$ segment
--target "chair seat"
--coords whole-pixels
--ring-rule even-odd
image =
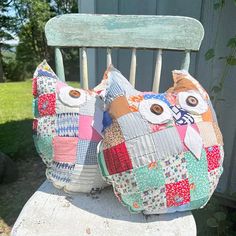
[[[24,207],[13,227],[11,235],[16,236],[80,236],[84,235],[105,236],[121,236],[157,235],[170,236],[174,235],[189,236],[196,236],[196,225],[191,212],[180,212],[172,214],[143,216],[143,214],[132,214],[117,201],[110,187],[105,189],[101,193],[91,194],[86,194],[82,193],[75,195],[70,195],[58,189],[55,189],[51,183],[46,180],[27,202]]]

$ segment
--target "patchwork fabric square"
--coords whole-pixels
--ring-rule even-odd
[[[219,179],[223,171],[223,170],[222,166],[221,168],[219,168],[212,170],[208,172],[208,176],[210,188],[210,193],[213,194],[216,188],[219,181]]]
[[[179,106],[171,106],[171,109],[173,113],[173,117],[177,125],[184,126],[182,125],[194,124],[195,121],[194,120],[193,116],[188,112],[184,109],[183,109]]]
[[[132,169],[132,163],[128,153],[127,150],[125,143],[121,143],[111,148],[107,149],[104,150],[104,157],[108,171],[110,175],[122,172],[127,170]]]
[[[96,106],[94,105],[97,101],[98,100],[94,97],[91,97],[89,100],[91,101],[85,106],[81,106],[79,110],[79,113],[85,115],[85,116],[89,116],[93,117],[95,114]]]
[[[163,175],[161,165],[160,167],[159,163],[152,163],[150,164],[133,170],[133,172],[135,175],[135,176],[139,190],[141,191],[145,191],[150,189],[159,187],[165,185],[165,180]]]
[[[50,179],[53,181],[54,185],[60,187],[61,185],[61,183],[63,183],[65,184],[70,182],[71,172],[72,174],[75,164],[65,163],[56,162],[54,161],[52,165],[52,167],[50,173]]]
[[[122,203],[126,206],[128,207],[131,212],[138,212],[144,210],[143,205],[142,198],[140,193],[133,193],[129,194],[124,194],[122,197]]]
[[[220,161],[221,159],[220,150],[219,146],[210,146],[212,147],[205,148],[207,158],[208,166],[208,172],[209,172],[215,169],[220,167],[221,162]]]
[[[188,179],[187,179],[171,184],[166,184],[166,193],[167,207],[178,206],[186,204],[190,202],[190,189]]]
[[[56,113],[55,109],[56,97],[54,93],[50,94],[48,94],[40,95],[38,98],[38,108],[40,116],[53,115],[57,114]]]
[[[202,137],[203,143],[205,147],[209,147],[215,145],[217,145],[217,138],[215,134],[215,132],[213,126],[211,122],[199,122],[197,125],[200,132],[200,136]]]
[[[96,92],[71,87],[59,80],[57,76],[49,66],[45,60],[36,69],[32,83],[32,92],[34,97],[33,102],[33,112],[35,118],[33,122],[33,132],[36,149],[39,155],[47,166],[46,173],[47,178],[51,181],[55,187],[71,192],[90,192],[92,188],[104,188],[107,184],[100,175],[97,160],[97,154],[96,150],[98,142],[103,138],[99,133],[102,129],[103,103]],[[74,168],[78,160],[81,163],[82,171]]]
[[[85,140],[80,140],[78,141],[77,150],[77,163],[81,165],[96,165],[97,163],[97,156],[96,158],[97,151],[97,147],[98,143],[96,142]]]
[[[214,111],[207,93],[197,81],[187,71],[173,71],[174,85],[164,93],[140,92],[130,85],[120,72],[110,66],[104,75],[104,79],[98,87],[100,96],[106,104],[104,114],[109,114],[104,121],[103,145],[99,149],[98,161],[102,174],[108,183],[112,183],[117,198],[132,212],[142,212],[146,214],[157,214],[196,209],[204,206],[210,198],[222,172],[216,173],[216,170],[222,170],[223,154],[223,143]],[[219,155],[207,149],[218,145],[220,151]]]
[[[43,116],[38,118],[37,130],[37,134],[40,136],[52,136],[56,135],[56,117],[54,116]]]
[[[79,121],[79,138],[83,140],[88,140],[95,141],[99,142],[101,140],[101,136],[100,135],[92,126],[92,121],[95,119],[91,116],[87,116],[81,115]]]
[[[50,136],[39,136],[33,135],[33,137],[35,145],[37,151],[40,155],[41,156],[43,161],[46,165],[50,166],[52,162],[52,157],[53,153],[52,146],[52,137]]]
[[[213,122],[212,124],[213,126],[217,141],[218,145],[219,145],[223,146],[224,142],[223,144],[223,138],[221,132],[217,123]]]
[[[171,156],[167,159],[169,160],[161,160],[160,163],[162,167],[164,174],[165,178],[165,182],[166,184],[173,183],[177,182],[181,180],[189,178],[188,177],[188,173],[186,164],[186,160],[183,154],[179,154],[181,155],[177,155]]]
[[[50,78],[51,74],[47,76],[42,76],[39,78],[37,78],[37,94],[39,95],[46,94],[55,93],[56,89],[56,78]]]
[[[123,136],[124,136],[125,140],[129,140],[146,134],[149,133],[149,127],[147,122],[143,119],[139,113],[138,113],[132,112],[134,113],[129,113],[117,119],[118,122],[121,128]]]
[[[157,159],[162,159],[167,157],[165,156],[170,156],[174,155],[179,154],[183,151],[183,146],[180,139],[176,128],[174,127],[172,128],[170,128],[154,133],[151,134],[155,144],[157,152],[156,153]]]
[[[61,114],[57,114],[56,117],[56,131],[58,136],[67,137],[78,137],[79,131],[78,133],[79,127],[79,114],[77,113],[63,113]]]
[[[137,183],[134,175],[132,171],[130,170],[126,171],[121,173],[115,174],[111,176],[111,181],[113,181],[115,183],[116,187],[116,191],[117,191],[121,194],[126,194],[136,192],[138,191]]]
[[[198,161],[195,157],[191,152],[185,152],[184,155],[187,164],[188,176],[190,187],[191,200],[194,201],[198,199],[204,198],[209,195],[209,186],[207,164],[206,154],[204,150],[201,157]]]
[[[145,191],[141,193],[141,196],[143,200],[143,206],[145,211],[151,212],[164,209],[166,208],[166,201],[165,186],[160,186],[159,188],[155,188]]]
[[[109,174],[106,164],[104,156],[104,153],[100,151],[97,153],[98,157],[98,161],[100,168],[100,170],[102,175],[106,180],[107,182],[110,176],[109,175]],[[102,149],[101,145],[103,144],[100,144],[100,146],[98,145],[100,149]]]
[[[54,161],[61,162],[71,163],[75,163],[76,159],[76,154],[78,139],[77,137],[61,137],[57,136],[53,138],[53,145]]]
[[[120,127],[117,121],[114,121],[106,130],[105,128],[104,134],[107,138],[107,139],[103,141],[103,148],[106,149],[110,148],[124,142],[124,138]]]
[[[139,167],[147,164],[151,162],[155,161],[155,159],[153,159],[155,153],[155,147],[154,142],[151,136],[147,135],[143,135],[138,138],[136,138],[126,141],[126,146],[129,154],[132,158],[132,163],[134,167]],[[151,155],[149,155],[152,159],[148,159],[147,156],[149,154]],[[143,156],[147,157],[144,159],[142,159]]]

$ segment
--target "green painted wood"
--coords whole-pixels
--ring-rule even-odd
[[[202,39],[204,35],[204,29],[200,22],[195,19],[189,17],[171,16],[126,15],[104,15],[82,14],[67,14],[65,15],[57,16],[48,21],[45,27],[47,41],[49,46],[62,46],[67,47],[71,46],[80,47],[112,47],[135,48],[158,48],[174,50],[198,50],[201,44]]]
[[[62,54],[59,48],[55,48],[55,59],[56,73],[58,77],[60,80],[61,81],[65,82],[65,78],[64,67]]]

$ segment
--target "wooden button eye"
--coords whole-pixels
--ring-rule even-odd
[[[188,96],[186,100],[187,105],[193,107],[197,106],[198,104],[198,99],[193,96]]]
[[[150,109],[151,112],[157,115],[161,115],[162,114],[164,110],[163,111],[163,107],[158,104],[153,104]]]
[[[81,94],[79,91],[75,90],[71,90],[70,89],[69,94],[72,98],[79,98]]]

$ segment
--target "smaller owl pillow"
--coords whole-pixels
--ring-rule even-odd
[[[60,81],[45,60],[37,68],[34,74],[33,83],[33,108],[34,116],[33,127],[35,146],[40,156],[47,166],[46,176],[57,188],[64,188],[65,191],[74,192],[89,192],[93,189],[103,188],[107,184],[102,180],[97,163],[97,146],[102,138],[99,130],[95,127],[101,127],[101,118],[103,105],[94,92],[88,91],[82,89],[74,88]]]
[[[98,160],[102,174],[108,183],[112,183],[116,197],[132,212],[143,212],[147,214],[156,214],[190,210],[203,207],[208,201],[215,189],[223,169],[222,165],[224,153],[221,133],[218,126],[216,117],[208,95],[202,87],[191,75],[184,71],[173,71],[174,86],[164,93],[141,92],[134,89],[119,71],[111,67],[106,73],[101,85],[97,87],[106,105],[108,111],[104,113],[104,138],[101,145]]]

